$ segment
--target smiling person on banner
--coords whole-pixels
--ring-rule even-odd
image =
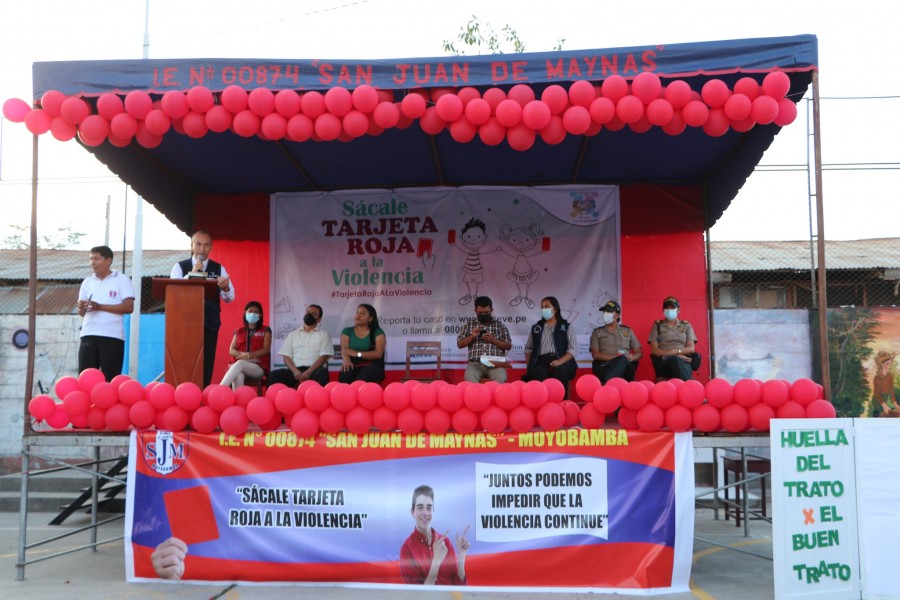
[[[466,537],[469,526],[455,536],[458,554],[448,536],[449,530],[440,536],[431,526],[434,509],[434,491],[430,486],[420,485],[413,491],[411,513],[415,523],[415,529],[402,545],[400,552],[400,569],[405,582],[409,584],[438,585],[466,585],[465,559],[471,544]]]
[[[216,280],[219,288],[219,294],[214,300],[204,300],[204,368],[203,383],[204,387],[210,384],[214,364],[218,333],[221,323],[220,313],[221,309],[220,300],[229,303],[235,300],[235,291],[225,267],[209,258],[213,241],[211,235],[207,231],[199,230],[191,237],[192,257],[179,262],[174,265],[169,276],[174,279],[189,278],[207,278]]]

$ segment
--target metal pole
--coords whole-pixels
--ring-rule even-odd
[[[143,40],[143,46],[142,59],[149,59],[149,48],[150,44],[149,25],[150,0],[145,0],[145,30]]]
[[[831,402],[831,387],[827,314],[826,258],[825,247],[821,143],[819,90],[817,70],[812,72],[813,108],[813,121],[816,192],[818,271],[818,317],[820,348],[820,358],[822,373],[822,382],[825,398]]]
[[[30,231],[28,301],[28,339],[26,376],[24,396],[23,425],[23,434],[27,436],[32,432],[31,419],[28,412],[28,404],[32,398],[34,379],[36,325],[37,250],[37,200],[38,178],[38,135],[33,135],[32,168],[32,197]]]
[[[133,379],[138,380],[141,308],[142,304],[142,272],[143,268],[142,247],[142,210],[144,199],[138,194],[136,206],[134,246],[132,260],[132,269],[131,274],[135,295],[135,308],[130,317],[129,358],[128,373]]]

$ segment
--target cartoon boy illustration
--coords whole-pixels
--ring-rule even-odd
[[[510,306],[517,306],[524,301],[526,307],[530,309],[534,308],[534,302],[529,296],[529,288],[539,277],[539,273],[529,262],[528,257],[542,253],[541,239],[543,232],[538,223],[532,223],[528,228],[522,227],[512,228],[507,225],[501,227],[499,239],[506,243],[507,247],[501,248],[505,253],[515,258],[513,269],[507,274],[507,278],[517,286],[517,295],[510,302]]]
[[[456,247],[467,255],[462,271],[462,281],[466,286],[468,292],[459,299],[460,305],[466,305],[479,295],[479,287],[484,279],[483,267],[481,261],[481,255],[496,251],[498,248],[486,251],[482,250],[487,241],[486,224],[482,221],[473,217],[461,228],[461,237],[455,240]]]

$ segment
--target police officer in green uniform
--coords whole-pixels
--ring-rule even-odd
[[[631,327],[621,324],[621,307],[618,302],[611,300],[602,305],[600,309],[604,325],[593,330],[590,340],[590,351],[593,359],[592,364],[592,371],[604,384],[612,378],[622,378],[628,381],[633,381],[639,360],[642,356],[641,346]]]
[[[695,349],[696,336],[691,325],[688,321],[678,319],[680,307],[678,300],[673,296],[668,296],[663,303],[664,320],[655,321],[651,328],[649,339],[651,350],[651,359],[653,363],[657,381],[675,378],[683,380],[692,379],[692,366],[691,362]]]

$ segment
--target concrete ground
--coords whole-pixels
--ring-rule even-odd
[[[105,543],[95,552],[83,550],[26,566],[24,581],[15,581],[19,532],[19,514],[14,512],[0,513],[0,598],[21,600],[122,599],[178,598],[227,600],[299,598],[342,600],[364,597],[368,600],[402,600],[417,597],[423,590],[378,590],[329,586],[277,586],[166,584],[126,583],[124,579],[124,554],[122,540]],[[715,520],[711,509],[697,507],[691,592],[652,596],[664,600],[686,600],[691,598],[729,600],[766,600],[774,597],[771,525],[764,521],[750,521],[750,537],[743,537],[743,527],[736,527],[733,520]],[[62,526],[47,526],[55,514],[31,513],[28,519],[28,543],[32,544],[89,523],[87,516],[73,516]],[[89,543],[88,531],[29,550],[27,557],[31,560]],[[453,600],[500,600],[521,596],[521,592],[478,592],[464,591],[431,591],[435,598],[449,597]],[[535,592],[527,595],[536,600],[565,597],[570,598],[623,598],[627,595],[578,593],[568,594]],[[102,526],[99,540],[122,536],[124,519]]]

